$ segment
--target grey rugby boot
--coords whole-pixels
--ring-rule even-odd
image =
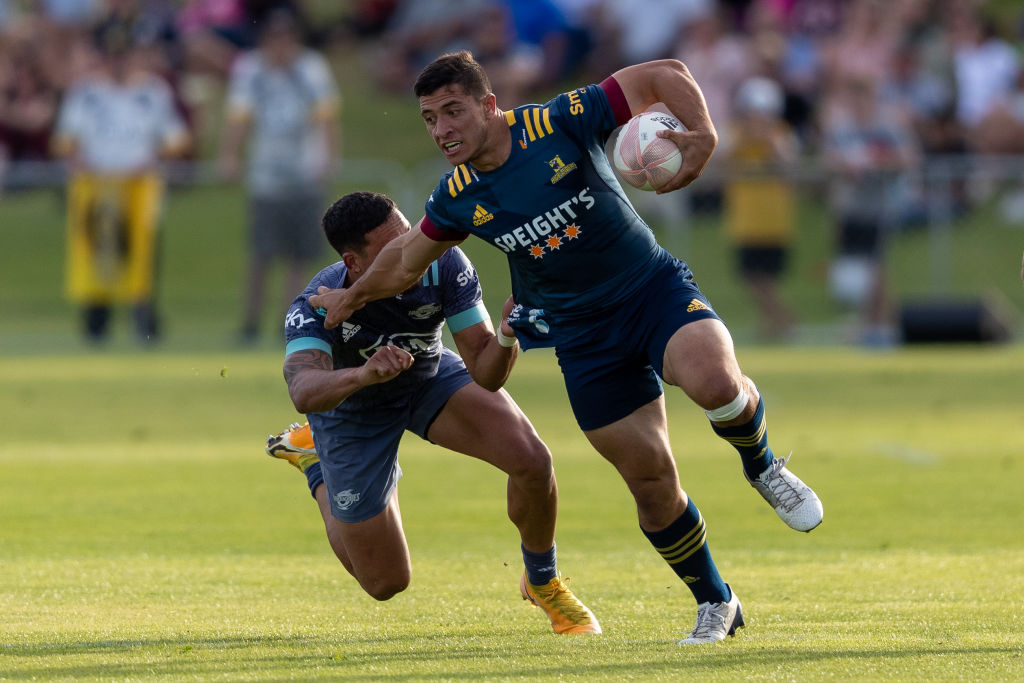
[[[747,477],[748,481],[775,510],[779,517],[789,526],[798,531],[809,532],[820,524],[823,518],[823,506],[817,494],[786,467],[791,455],[784,459],[774,458],[770,466],[756,478],[752,480]]]
[[[681,645],[710,643],[722,641],[729,636],[733,636],[737,629],[746,626],[743,619],[741,605],[735,593],[730,587],[731,596],[728,602],[710,603],[706,602],[698,605],[698,613],[695,627],[686,638],[677,642]]]

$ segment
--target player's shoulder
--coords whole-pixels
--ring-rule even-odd
[[[437,263],[443,268],[461,270],[472,265],[467,255],[457,246],[451,246],[442,256],[437,259]]]
[[[473,195],[474,191],[485,185],[479,173],[468,164],[459,164],[443,174],[428,203],[433,202],[436,209],[440,202],[457,201],[465,195]]]
[[[336,289],[344,287],[347,275],[347,268],[343,261],[338,261],[320,270],[312,279],[306,289],[306,292],[315,293],[320,286]]]
[[[550,115],[557,119],[576,117],[590,113],[600,104],[607,102],[607,97],[601,85],[597,84],[588,84],[560,93],[543,105],[532,105],[550,111]]]

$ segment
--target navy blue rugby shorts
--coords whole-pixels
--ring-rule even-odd
[[[333,516],[343,522],[353,523],[367,520],[385,509],[402,475],[398,460],[398,448],[403,432],[407,430],[426,440],[430,426],[452,396],[472,380],[460,358],[446,348],[442,355],[436,375],[422,384],[413,392],[396,397],[396,402],[385,407],[345,407],[344,402],[336,411],[308,415]],[[311,490],[315,491],[317,482],[310,479]]]
[[[669,339],[681,327],[693,321],[718,317],[696,283],[687,265],[675,258],[658,268],[628,306],[608,314],[563,326],[556,352],[576,421],[583,430],[597,429],[623,418],[663,394],[661,381],[664,353]]]

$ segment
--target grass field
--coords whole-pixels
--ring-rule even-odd
[[[504,517],[502,476],[481,463],[453,455],[411,437],[404,443],[401,499],[415,570],[410,590],[383,604],[364,595],[330,555],[316,511],[297,472],[262,455],[262,438],[293,419],[280,375],[280,355],[267,352],[122,352],[0,356],[0,408],[7,424],[0,457],[0,679],[257,680],[303,679],[396,680],[628,680],[846,679],[1019,680],[1024,674],[1024,537],[1021,533],[1024,437],[1019,414],[1024,348],[916,349],[874,355],[850,349],[742,349],[740,359],[766,395],[775,450],[795,451],[794,469],[818,490],[825,503],[826,523],[808,536],[790,531],[743,481],[736,456],[710,433],[702,416],[679,395],[669,395],[673,442],[684,485],[702,508],[718,564],[745,604],[748,627],[722,646],[679,648],[673,642],[695,619],[692,598],[640,536],[626,489],[573,428],[553,358],[540,351],[525,354],[509,386],[554,452],[561,495],[558,539],[561,570],[600,618],[606,634],[592,638],[559,637],[516,593],[520,562],[516,533]]]

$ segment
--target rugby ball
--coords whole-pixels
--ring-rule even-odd
[[[684,131],[683,123],[670,114],[654,111],[646,111],[632,118],[620,128],[612,153],[613,165],[622,180],[637,189],[648,191],[657,190],[676,174],[681,167],[682,157],[678,147],[672,140],[657,137],[658,130]]]

